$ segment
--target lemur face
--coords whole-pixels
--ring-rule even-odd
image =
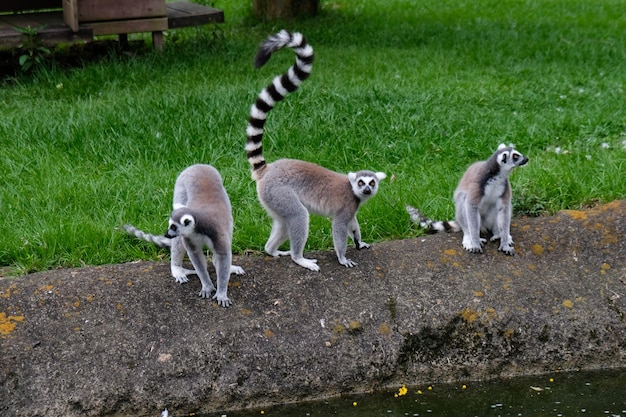
[[[511,147],[499,147],[499,153],[497,159],[498,163],[502,169],[507,170],[511,170],[516,167],[522,166],[528,163],[529,159]]]
[[[174,218],[170,218],[168,230],[165,234],[165,238],[173,238],[181,235],[184,236],[188,236],[194,232],[195,224],[195,220],[192,215],[187,214],[182,216],[181,216],[179,221],[175,220]]]
[[[349,173],[348,177],[350,181],[354,195],[360,200],[364,200],[373,196],[377,193],[379,181],[386,178],[386,174],[380,172],[376,173],[369,171],[360,171],[356,173]]]

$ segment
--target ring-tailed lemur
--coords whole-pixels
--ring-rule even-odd
[[[233,230],[233,223],[230,201],[222,183],[222,179],[218,171],[210,165],[196,164],[185,169],[177,178],[174,189],[173,210],[170,217],[168,229],[164,237],[146,233],[128,224],[122,227],[128,233],[162,247],[171,247],[171,272],[177,283],[184,283],[188,281],[187,275],[197,274],[203,286],[198,296],[209,298],[212,292],[217,291],[213,297],[222,306],[227,307],[233,304],[227,295],[227,291],[230,274],[243,274],[244,270],[238,266],[231,265],[232,257],[231,246]],[[217,278],[217,290],[213,284],[207,271],[207,260],[203,251],[205,246],[210,247]],[[186,250],[195,270],[184,269],[182,265]]]
[[[470,252],[483,252],[483,245],[487,240],[480,237],[480,232],[492,234],[491,241],[500,240],[499,250],[508,255],[514,255],[513,241],[510,232],[510,224],[512,212],[509,176],[513,169],[526,164],[528,159],[512,147],[501,144],[493,155],[487,160],[474,163],[467,170],[462,177],[454,193],[454,198],[456,209],[456,221],[433,221],[425,217],[416,209],[410,206],[406,207],[412,221],[418,224],[429,232],[438,232],[443,231],[454,232],[463,231],[463,247]]]
[[[346,257],[347,237],[352,237],[357,249],[370,247],[362,241],[356,214],[360,205],[377,193],[379,181],[387,177],[383,172],[361,171],[344,175],[312,163],[298,160],[282,159],[267,164],[262,152],[262,141],[267,113],[273,109],[276,103],[295,90],[310,75],[314,58],[313,50],[302,34],[288,32],[283,30],[264,41],[256,56],[255,63],[257,68],[265,64],[274,52],[285,47],[292,48],[296,55],[296,61],[287,71],[262,90],[252,107],[247,128],[247,143],[245,147],[253,178],[256,182],[259,200],[273,220],[272,230],[264,250],[272,256],[289,255],[297,264],[314,271],[320,270],[315,259],[303,258],[303,252],[309,229],[309,213],[317,214],[332,218],[332,231],[334,247],[340,264],[350,268],[356,264]],[[277,250],[288,238],[290,242],[290,251]]]

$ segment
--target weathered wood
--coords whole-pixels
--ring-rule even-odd
[[[77,0],[63,0],[63,16],[65,24],[71,28],[75,32],[79,30],[78,11]]]
[[[161,0],[162,6],[155,7],[157,0],[149,0],[140,6],[128,0],[118,16],[119,10],[112,6],[113,2],[121,0],[26,0],[11,2],[0,1],[0,11],[12,11],[16,13],[0,14],[0,48],[8,49],[20,47],[28,35],[15,28],[30,28],[37,31],[37,39],[47,46],[52,46],[57,43],[67,42],[92,41],[93,36],[145,32],[151,32],[155,48],[160,49],[163,45],[163,37],[161,32],[170,29],[224,22],[224,14],[221,10],[184,1],[166,3]],[[80,8],[87,4],[93,7],[96,3],[103,7],[109,5],[104,11],[98,13]],[[112,20],[83,22],[84,15],[96,19],[114,16]],[[119,16],[131,16],[144,11],[149,14],[140,18],[122,18]],[[26,10],[22,7],[37,10],[42,6],[48,11],[17,13]],[[155,13],[160,15],[157,17],[148,17]],[[53,6],[56,10],[48,10]]]
[[[166,16],[159,18],[126,20],[103,22],[92,22],[81,24],[93,30],[94,36],[127,33],[149,32],[160,31],[164,31],[168,29]]]
[[[168,25],[170,29],[195,26],[211,23],[224,23],[224,14],[222,10],[196,4],[190,2],[182,1],[180,2],[175,2],[167,3],[167,9]]]
[[[7,49],[21,47],[28,36],[15,28],[25,28],[29,27],[33,29],[40,28],[36,31],[35,38],[35,42],[40,43],[45,46],[51,46],[65,42],[85,42],[93,40],[93,34],[91,29],[84,27],[78,28],[78,31],[74,31],[68,26],[64,24],[63,17],[63,13],[60,11],[53,11],[5,15],[0,15],[0,48]]]
[[[165,0],[144,0],[138,1],[102,0],[78,0],[78,19],[80,23],[87,22],[106,21],[160,17],[166,16],[166,11]]]

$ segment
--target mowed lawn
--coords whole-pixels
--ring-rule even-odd
[[[168,252],[126,235],[117,228],[127,222],[152,233],[164,233],[170,211],[174,179],[187,165],[209,162],[220,171],[234,208],[234,253],[262,252],[272,223],[258,202],[244,151],[247,112],[261,89],[294,62],[293,51],[279,51],[262,69],[253,69],[253,57],[262,39],[283,28],[304,33],[317,53],[312,76],[269,115],[264,145],[266,159],[299,158],[342,172],[370,169],[387,173],[378,194],[358,211],[364,241],[372,242],[418,236],[421,232],[410,224],[404,205],[414,205],[433,218],[449,219],[455,214],[451,195],[462,173],[472,162],[488,158],[500,143],[513,143],[531,162],[512,174],[514,216],[549,214],[561,209],[586,207],[626,197],[626,20],[623,1],[541,0],[524,2],[509,0],[350,0],[322,1],[319,17],[291,22],[260,22],[252,18],[248,0],[217,0],[210,4],[225,10],[226,24],[168,32],[163,53],[136,47],[124,52],[112,50],[70,68],[62,64],[67,46],[27,73],[3,79],[0,88],[0,268],[6,276],[53,268],[167,258]],[[314,216],[306,250],[332,248],[330,221]]]

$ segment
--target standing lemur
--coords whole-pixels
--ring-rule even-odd
[[[491,233],[491,241],[500,240],[499,250],[508,255],[514,255],[513,241],[510,232],[510,225],[512,212],[509,176],[513,169],[526,164],[528,159],[512,147],[501,144],[493,155],[487,160],[474,163],[467,170],[462,177],[454,193],[454,198],[456,209],[456,221],[433,221],[425,217],[414,207],[409,206],[405,207],[410,214],[411,220],[430,232],[448,231],[453,232],[463,231],[462,247],[471,252],[483,253],[483,245],[487,240],[480,237],[480,232]]]
[[[288,32],[283,30],[264,41],[255,57],[256,68],[263,66],[275,51],[287,47],[293,49],[296,55],[296,61],[287,71],[262,90],[252,107],[247,128],[247,143],[245,148],[252,173],[252,178],[256,181],[259,200],[273,220],[272,230],[264,250],[272,256],[289,255],[299,265],[314,271],[320,270],[315,259],[303,258],[303,250],[308,236],[310,212],[332,218],[332,231],[334,247],[340,264],[350,268],[356,264],[346,257],[347,237],[352,237],[357,249],[370,247],[367,243],[361,241],[360,229],[356,216],[359,206],[377,193],[379,181],[387,177],[383,172],[361,171],[345,175],[327,169],[315,164],[299,160],[281,159],[268,164],[262,154],[262,141],[267,114],[274,108],[275,104],[297,89],[302,82],[310,76],[314,57],[313,50],[302,34]],[[277,250],[288,238],[290,242],[290,251]]]
[[[244,270],[238,266],[231,265],[232,257],[231,246],[233,231],[233,223],[230,201],[222,183],[222,179],[218,171],[210,165],[196,164],[185,169],[177,178],[174,189],[173,208],[165,237],[148,234],[128,224],[122,227],[129,233],[162,247],[171,247],[171,272],[177,283],[184,283],[188,281],[187,275],[197,274],[203,286],[198,296],[209,298],[212,292],[217,291],[213,297],[222,306],[227,307],[233,304],[227,295],[230,273],[243,274]],[[210,248],[217,277],[217,290],[213,284],[207,270],[207,261],[203,250],[206,245]],[[184,269],[182,265],[186,250],[195,270]]]

